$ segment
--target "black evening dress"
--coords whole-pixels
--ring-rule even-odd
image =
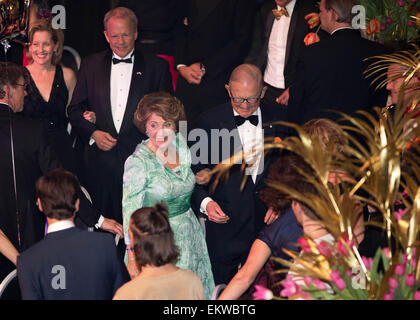
[[[72,147],[72,140],[67,130],[67,127],[69,122],[66,113],[66,108],[68,101],[69,94],[64,79],[62,67],[57,65],[49,99],[48,102],[44,100],[29,72],[27,71],[29,82],[27,90],[27,96],[25,97],[23,115],[32,118],[41,120],[47,132],[48,141],[56,153],[63,167],[77,175],[74,151]]]

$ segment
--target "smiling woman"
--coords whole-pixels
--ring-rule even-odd
[[[74,72],[70,69],[60,65],[64,38],[63,34],[61,30],[52,28],[51,23],[47,21],[40,21],[32,26],[29,33],[29,40],[30,42],[29,51],[32,57],[32,63],[26,67],[28,80],[28,94],[25,99],[23,114],[28,117],[41,120],[48,134],[48,139],[58,156],[65,169],[76,173],[75,164],[75,160],[72,147],[72,142],[67,131],[68,121],[66,114],[66,108],[71,99],[76,82],[76,77]]]

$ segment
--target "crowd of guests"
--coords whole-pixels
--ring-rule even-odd
[[[249,296],[256,282],[272,288],[282,277],[272,275],[275,266],[270,256],[288,258],[282,249],[297,250],[296,240],[304,234],[317,241],[332,241],[327,229],[319,221],[318,215],[303,204],[266,185],[267,178],[294,186],[300,192],[317,193],[301,176],[311,170],[302,158],[272,149],[264,153],[264,139],[271,137],[283,139],[294,134],[289,127],[274,122],[281,120],[302,124],[311,139],[320,139],[323,148],[332,143],[338,155],[349,142],[335,121],[336,113],[325,113],[326,108],[351,114],[359,109],[371,110],[373,106],[386,107],[387,90],[375,90],[363,73],[369,64],[365,58],[385,53],[384,47],[362,37],[351,25],[354,0],[321,0],[319,8],[313,0],[266,0],[255,15],[256,5],[250,0],[182,1],[184,7],[173,6],[176,19],[168,21],[173,29],[170,35],[140,20],[146,10],[136,1],[121,1],[120,6],[107,12],[104,18],[104,34],[110,49],[85,57],[77,73],[59,64],[64,40],[61,31],[52,28],[49,19],[32,25],[29,34],[31,63],[24,68],[10,62],[0,62],[0,136],[2,181],[0,185],[0,201],[3,211],[0,217],[0,281],[16,266],[21,297],[26,299],[211,299],[216,285],[227,284],[219,299],[237,299]],[[374,254],[384,238],[368,236],[361,211],[355,227],[355,239],[366,255]],[[319,12],[321,27],[318,44],[305,45],[304,39],[311,29],[304,17],[313,12]],[[217,165],[240,153],[244,157],[230,168],[228,175],[221,179],[213,173]],[[397,103],[402,79],[394,79],[387,85],[393,105]],[[340,167],[330,173],[331,184],[338,184],[348,176]],[[404,66],[394,65],[388,69],[390,79]],[[190,139],[194,132],[204,133],[206,141]],[[407,91],[405,101],[413,101],[419,92]],[[186,133],[180,128],[186,120]],[[420,82],[418,74],[411,81]]]

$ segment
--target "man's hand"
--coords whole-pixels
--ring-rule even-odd
[[[90,122],[94,124],[96,123],[96,116],[95,112],[89,111],[85,111],[83,114],[84,119],[85,119]]]
[[[200,67],[200,63],[195,63],[189,66],[180,66],[178,70],[181,75],[188,83],[193,84],[200,84],[203,74]]]
[[[229,218],[215,201],[210,201],[207,205],[206,210],[208,214],[208,219],[213,222],[221,224],[222,223],[226,223],[230,219]]]
[[[108,151],[112,149],[116,144],[117,143],[117,139],[113,138],[109,133],[103,131],[97,130],[92,134],[92,137],[95,141],[96,145],[97,143],[98,148],[104,151]]]
[[[275,221],[278,218],[279,214],[273,210],[274,209],[270,207],[267,212],[264,219],[264,222],[268,225]]]
[[[104,218],[104,220],[100,228],[111,233],[120,235],[121,240],[124,236],[123,235],[123,228],[121,224],[112,219]]]
[[[209,173],[211,170],[209,168],[205,168],[200,171],[195,175],[196,181],[197,184],[202,185],[207,185],[211,178],[211,176]]]
[[[287,88],[276,100],[277,103],[280,104],[287,106],[288,105],[289,97],[290,97],[289,92],[289,88]]]

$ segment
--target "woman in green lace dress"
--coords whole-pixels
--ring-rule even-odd
[[[214,282],[204,234],[196,217],[190,206],[190,199],[195,183],[195,177],[190,167],[191,163],[191,156],[185,139],[178,132],[179,120],[185,120],[184,108],[179,100],[166,93],[153,93],[144,96],[139,103],[137,110],[134,115],[134,123],[140,131],[146,134],[150,138],[137,145],[135,152],[126,160],[123,181],[123,220],[124,236],[127,247],[127,267],[132,276],[135,269],[134,256],[128,235],[128,226],[132,213],[141,207],[153,207],[157,202],[164,201],[169,209],[169,221],[175,237],[175,242],[181,253],[175,266],[193,271],[200,278],[202,282],[206,299],[210,299],[214,286]]]

